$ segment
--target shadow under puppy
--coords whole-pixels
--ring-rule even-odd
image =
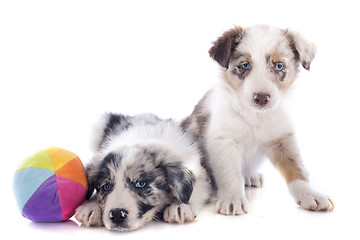
[[[86,166],[86,170],[89,186],[88,198],[92,198],[77,209],[75,216],[77,220],[87,226],[100,226],[104,225],[107,229],[123,231],[134,230],[155,218],[159,213],[163,213],[163,217],[166,222],[172,222],[181,223],[194,220],[196,216],[198,208],[209,199],[210,185],[206,172],[200,164],[200,155],[195,141],[180,128],[179,124],[171,120],[163,120],[152,114],[144,114],[133,116],[127,116],[109,113],[104,115],[95,130],[93,146],[95,154],[91,163]]]

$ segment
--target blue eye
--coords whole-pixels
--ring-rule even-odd
[[[276,63],[275,66],[275,70],[277,71],[281,71],[284,67],[285,66],[281,63]]]
[[[250,68],[250,63],[249,62],[245,62],[241,64],[240,67],[245,70],[249,70]]]
[[[137,181],[135,185],[136,188],[144,188],[146,185],[146,183],[141,181]]]
[[[102,187],[102,188],[104,191],[108,191],[111,190],[111,184],[107,183],[105,183]]]

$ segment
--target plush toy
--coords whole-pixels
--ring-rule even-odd
[[[24,160],[19,166],[16,171],[14,179],[14,190],[18,206],[23,216],[33,221],[40,222],[58,222],[67,220],[72,217],[77,207],[84,201],[88,187],[86,176],[83,164],[77,155],[69,151],[59,148],[52,147],[38,152],[32,156]]]

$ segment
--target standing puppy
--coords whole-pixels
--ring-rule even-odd
[[[328,197],[313,190],[310,186],[307,173],[303,166],[299,151],[295,140],[294,131],[282,106],[285,95],[296,78],[299,64],[308,70],[315,54],[315,47],[307,42],[299,35],[289,31],[267,26],[256,26],[247,30],[237,26],[227,31],[217,40],[209,51],[210,55],[222,68],[222,80],[206,94],[196,106],[192,114],[182,122],[182,127],[195,136],[198,140],[203,156],[202,163],[211,177],[213,185],[217,192],[218,201],[215,208],[219,213],[227,215],[234,215],[247,213],[249,204],[245,196],[245,186],[262,186],[262,177],[257,171],[264,158],[268,157],[279,170],[287,182],[289,190],[298,205],[305,209],[317,211],[324,210],[332,210],[334,206],[332,202]]]

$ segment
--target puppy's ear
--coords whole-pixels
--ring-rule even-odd
[[[120,114],[110,113],[106,113],[101,116],[93,127],[93,129],[92,140],[91,145],[94,151],[97,152],[101,150],[105,145],[106,147],[106,142],[110,139],[113,134],[119,133],[126,130],[132,125],[131,121],[131,117]]]
[[[239,26],[235,26],[235,27],[227,31],[220,37],[215,41],[209,51],[210,57],[211,57],[216,61],[223,67],[227,69],[230,61],[231,55],[236,46],[240,43],[242,37],[243,31],[241,27]]]
[[[314,44],[307,42],[302,36],[297,33],[292,32],[288,30],[285,30],[285,35],[286,37],[289,41],[290,47],[292,48],[296,58],[299,60],[301,64],[306,70],[310,70],[310,65],[315,56],[316,52],[316,48]]]
[[[189,170],[183,166],[179,163],[170,163],[163,165],[163,167],[165,174],[166,180],[174,196],[182,202],[187,204],[188,203],[192,193],[194,184],[195,182],[195,175]]]
[[[93,194],[94,190],[95,190],[95,186],[97,179],[98,166],[92,163],[89,163],[85,168],[86,175],[88,183],[88,191],[86,197],[86,199],[90,199]]]

